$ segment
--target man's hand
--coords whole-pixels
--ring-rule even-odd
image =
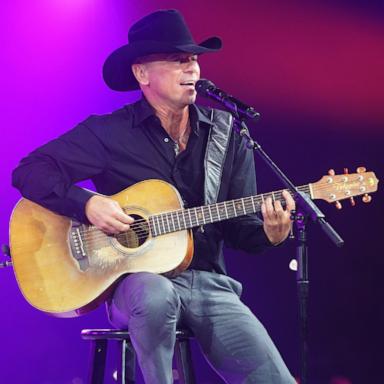
[[[85,208],[85,214],[90,222],[99,229],[108,234],[115,234],[126,231],[131,227],[128,225],[133,223],[134,219],[130,216],[124,213],[124,212],[117,202],[108,197],[97,195],[93,195],[87,202]]]
[[[270,197],[266,199],[261,208],[262,213],[264,222],[264,230],[268,238],[273,245],[277,245],[286,239],[291,229],[292,223],[290,219],[291,214],[290,212],[295,209],[295,202],[292,197],[286,190],[282,193],[286,203],[286,209],[284,210],[282,206],[280,201],[277,200],[273,203]]]

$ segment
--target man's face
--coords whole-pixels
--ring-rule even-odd
[[[195,102],[196,97],[195,84],[200,77],[200,68],[197,59],[197,55],[186,53],[175,53],[171,54],[155,54],[144,57],[139,60],[137,65],[141,66],[144,82],[141,83],[144,94],[148,100],[175,108],[182,108]]]

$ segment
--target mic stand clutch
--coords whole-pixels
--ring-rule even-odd
[[[292,212],[292,219],[295,223],[297,244],[296,252],[297,268],[297,275],[296,275],[298,299],[299,324],[300,342],[300,384],[308,384],[308,310],[309,287],[308,264],[308,252],[306,228],[306,224],[309,219],[319,224],[322,229],[334,244],[339,247],[345,244],[343,240],[326,220],[324,215],[306,193],[300,192],[288,178],[264,151],[259,143],[252,139],[245,121],[232,109],[231,111],[234,115],[236,119],[235,124],[240,136],[246,137],[247,143],[247,147],[256,151],[263,160],[277,176],[286,188],[290,190],[294,197],[296,202],[296,211]]]
[[[2,253],[3,251],[3,256],[9,258],[11,257],[10,250],[9,246],[5,244],[2,244],[1,247]],[[12,261],[7,260],[3,262],[0,262],[0,268],[4,268],[7,267],[12,266]]]

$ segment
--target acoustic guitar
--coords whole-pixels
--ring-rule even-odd
[[[135,220],[129,231],[116,235],[108,235],[91,225],[84,225],[68,218],[54,213],[27,199],[21,199],[14,208],[10,223],[10,247],[16,279],[26,300],[37,309],[61,317],[72,317],[81,315],[95,308],[108,297],[116,281],[125,274],[145,271],[173,276],[186,269],[190,263],[193,255],[193,245],[192,228],[260,211],[262,202],[269,196],[276,200],[283,200],[281,191],[251,196],[204,206],[183,209],[181,196],[172,185],[160,180],[148,180],[138,183],[111,197]],[[368,194],[377,190],[378,181],[374,173],[360,167],[355,174],[334,175],[334,172],[321,178],[318,182],[298,187],[300,191],[307,193],[311,199],[322,199],[332,203],[359,195],[364,195],[363,201],[369,202],[371,198]]]

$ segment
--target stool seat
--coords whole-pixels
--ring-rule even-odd
[[[108,339],[113,340],[130,340],[130,335],[128,330],[114,329],[82,329],[81,334],[82,338],[86,340]],[[176,338],[193,338],[193,333],[186,329],[177,329],[176,332]]]
[[[129,330],[121,329],[83,329],[80,336],[85,340],[91,340],[91,359],[89,377],[89,384],[102,384],[104,380],[105,367],[107,352],[108,341],[112,340],[117,341],[120,347],[120,367],[117,373],[117,382],[124,384],[129,384],[136,383],[136,356],[131,342]],[[187,329],[178,329],[176,332],[175,357],[176,358],[177,374],[175,378],[178,383],[185,384],[195,384],[195,376],[193,371],[189,339],[193,338],[193,333]]]

